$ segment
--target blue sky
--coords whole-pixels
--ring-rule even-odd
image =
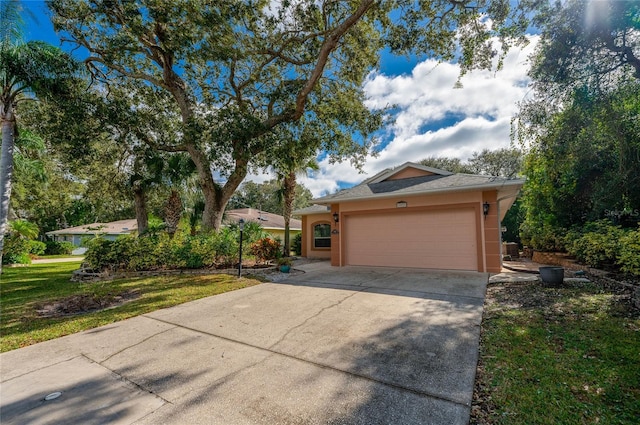
[[[372,71],[364,86],[368,98],[367,105],[374,109],[396,104],[395,122],[380,132],[381,140],[378,157],[369,157],[364,167],[365,174],[361,174],[347,161],[333,165],[326,159],[320,161],[320,170],[309,176],[299,180],[317,196],[354,185],[386,168],[400,165],[408,161],[417,161],[430,156],[449,156],[466,160],[475,152],[485,148],[496,149],[510,146],[510,120],[517,111],[517,104],[529,95],[527,72],[527,58],[532,52],[537,40],[533,35],[530,44],[522,49],[513,49],[506,58],[503,70],[496,73],[485,71],[475,71],[468,74],[462,79],[463,88],[453,88],[460,71],[454,63],[438,63],[427,58],[397,57],[387,54],[383,55],[380,68]],[[25,38],[43,40],[60,47],[60,40],[53,30],[44,1],[22,1],[23,7],[34,13],[37,23],[26,15],[27,32]],[[274,177],[268,174],[250,175],[249,179],[259,182]]]

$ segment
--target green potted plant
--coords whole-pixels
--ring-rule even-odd
[[[292,261],[290,257],[282,257],[277,260],[278,267],[281,272],[285,273],[289,273],[291,268],[292,262]]]

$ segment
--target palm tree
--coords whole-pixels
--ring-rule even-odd
[[[43,99],[60,92],[70,78],[74,76],[78,69],[77,63],[59,49],[41,41],[24,42],[21,32],[23,24],[20,15],[22,9],[19,0],[0,2],[0,131],[2,135],[2,144],[0,152],[0,260],[7,226],[13,170],[15,142],[17,135],[17,125],[16,106],[22,101],[29,99]]]
[[[285,227],[285,231],[283,247],[283,253],[285,257],[290,256],[291,249],[290,236],[290,221],[293,209],[293,204],[295,196],[295,192],[297,185],[297,174],[306,174],[308,169],[318,169],[318,166],[314,159],[310,159],[307,163],[301,165],[297,168],[295,168],[290,171],[284,171],[282,174],[278,173],[278,178],[282,180],[282,187],[280,192],[283,200],[283,214]]]
[[[282,154],[278,155],[278,164],[276,167],[276,173],[279,181],[281,181],[281,187],[277,194],[278,198],[282,199],[283,205],[283,214],[285,227],[285,231],[283,247],[283,255],[286,257],[290,256],[291,249],[290,240],[290,221],[292,213],[298,174],[306,174],[309,169],[318,170],[318,165],[315,159],[315,151],[309,147],[314,145],[309,143],[301,143],[293,138],[285,145]],[[304,138],[306,133],[303,133],[297,137]]]
[[[37,225],[26,220],[19,219],[11,222],[9,224],[10,231],[18,237],[29,240],[34,240],[38,237],[39,229]]]

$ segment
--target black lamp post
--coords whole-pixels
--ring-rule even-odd
[[[239,225],[240,234],[239,249],[239,253],[238,274],[238,278],[242,277],[241,276],[242,266],[242,254],[243,234],[244,224],[245,224],[244,220],[241,218],[238,223]]]

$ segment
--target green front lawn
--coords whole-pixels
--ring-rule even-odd
[[[108,282],[84,283],[75,283],[69,281],[72,272],[79,267],[79,262],[40,264],[13,268],[3,267],[0,283],[0,353],[121,320],[193,300],[258,284],[259,281],[246,278],[238,279],[233,276],[223,274],[175,276],[125,279]],[[58,317],[44,317],[36,310],[43,310],[54,305],[56,301],[74,308],[80,301],[86,304],[86,299],[98,304],[105,304],[121,296],[132,299],[125,303],[105,310]]]
[[[503,283],[489,286],[483,319],[480,364],[471,423],[482,424],[528,425],[539,424],[637,424],[640,417],[640,317],[621,296],[592,283],[566,284],[561,288],[548,288],[536,283]]]

